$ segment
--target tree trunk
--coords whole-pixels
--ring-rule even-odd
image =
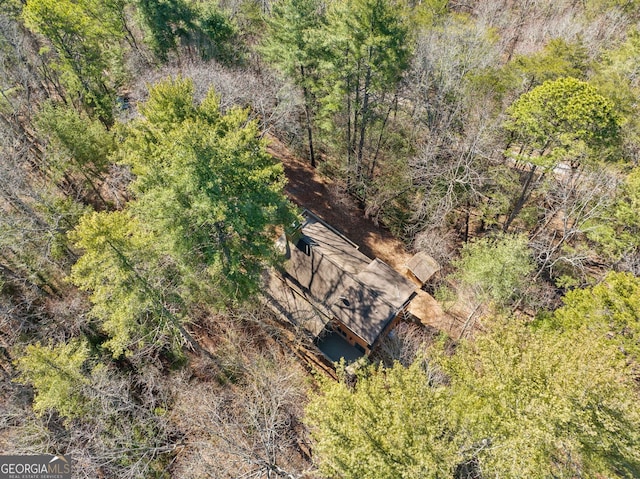
[[[351,167],[349,173],[352,177],[352,188],[349,193],[354,193],[353,186],[353,177],[355,172],[355,186],[358,186],[359,174],[359,170],[360,166],[358,161],[357,150],[359,127],[360,129],[361,113],[360,94],[361,78],[360,74],[361,64],[359,59],[354,80],[355,80],[355,85],[351,85],[355,93],[353,101],[353,118],[350,135],[350,142],[348,146],[351,156]]]
[[[371,163],[369,170],[369,178],[373,178],[376,166],[377,166],[377,161],[382,142],[383,134],[389,118],[391,112],[397,104],[397,98],[398,94],[396,90],[394,100],[388,109],[380,129],[380,133],[377,140],[376,147]],[[382,102],[384,102],[384,98],[383,96]]]
[[[313,139],[313,134],[311,118],[310,97],[308,89],[306,85],[306,79],[304,66],[300,64],[301,82],[303,86],[303,91],[305,107],[305,111],[307,134],[308,135],[309,151],[311,165],[314,169],[316,167],[316,163],[314,150]]]
[[[533,165],[526,180],[520,195],[514,206],[512,211],[506,221],[503,228],[503,232],[507,232],[511,224],[520,212],[526,202],[528,198],[530,193],[529,188],[534,177],[537,166]]]
[[[467,199],[466,207],[465,224],[465,229],[464,233],[463,242],[466,243],[468,242],[470,229],[470,203]]]
[[[362,180],[363,161],[364,153],[364,147],[367,127],[369,120],[369,100],[370,94],[369,90],[371,79],[371,67],[368,63],[366,70],[363,94],[362,107],[360,114],[361,115],[359,137],[359,141],[357,151],[357,178],[360,183]]]
[[[347,191],[351,192],[353,187],[352,180],[352,174],[351,170],[352,164],[351,137],[351,112],[352,108],[351,101],[351,90],[350,79],[348,76],[346,80],[347,102],[347,129],[346,133],[347,155]]]

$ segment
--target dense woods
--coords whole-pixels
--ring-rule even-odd
[[[70,454],[77,478],[421,478],[640,477],[640,2],[633,0],[535,1],[279,0],[0,0],[0,454]],[[361,216],[400,239],[408,251],[429,253],[443,268],[429,290],[447,314],[463,309],[459,335],[420,324],[401,324],[363,364],[338,364],[336,382],[295,355],[302,338],[266,306],[264,274],[284,262],[275,240],[299,221],[302,207],[287,198],[284,163],[266,150],[276,141],[333,184],[347,210],[344,223]]]

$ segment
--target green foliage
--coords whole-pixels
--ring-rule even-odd
[[[194,93],[193,82],[186,80],[178,79],[175,81],[167,81],[161,82],[152,86],[149,93],[149,97],[145,103],[139,107],[141,114],[146,118],[147,122],[162,133],[168,133],[176,126],[183,122],[187,119],[195,116],[196,110],[193,97]],[[139,132],[146,136],[140,141],[152,141],[154,133],[150,128],[148,132],[144,131]],[[216,114],[217,105],[213,105],[210,109]],[[130,134],[135,136],[135,130]]]
[[[603,52],[596,66],[596,70],[593,81],[602,91],[606,92],[607,96],[616,102],[617,107],[628,116],[637,110],[634,104],[640,89],[640,83],[638,79],[638,73],[640,69],[640,59],[638,54],[640,50],[640,31],[633,29],[628,32],[626,40],[611,49]]]
[[[84,341],[72,340],[55,346],[30,345],[16,362],[20,375],[17,380],[24,384],[31,384],[35,390],[33,408],[38,416],[48,415],[55,410],[65,420],[64,427],[58,432],[67,442],[70,435],[81,437],[86,444],[75,445],[82,450],[90,450],[93,458],[101,458],[101,471],[109,477],[145,477],[166,478],[166,467],[171,431],[166,419],[161,417],[163,408],[167,406],[162,384],[154,383],[153,394],[146,395],[144,404],[132,390],[133,381],[140,381],[144,385],[145,375],[121,375],[117,369],[100,363],[90,369],[89,349]],[[57,447],[56,439],[61,440],[50,432],[51,418],[45,416],[41,422],[32,420],[28,416],[15,429],[27,436],[24,440],[29,448],[34,447],[34,435],[30,428],[39,425],[51,433],[39,444],[40,450]]]
[[[619,261],[625,254],[636,255],[640,247],[640,168],[636,167],[626,178],[620,188],[620,192],[612,206],[605,211],[602,217],[591,222],[588,232],[589,239],[596,242],[599,253],[612,262]]]
[[[108,132],[101,122],[89,118],[70,107],[51,103],[46,103],[40,111],[36,120],[36,124],[42,136],[49,141],[48,149],[51,156],[55,158],[58,166],[62,171],[94,177],[98,177],[103,173],[110,162],[109,157],[115,149],[115,141],[112,133]]]
[[[568,292],[563,300],[564,304],[541,324],[554,330],[566,330],[587,331],[616,344],[621,352],[635,363],[636,367],[640,365],[640,279],[629,273],[622,273],[610,272],[599,284],[585,289],[578,289]]]
[[[87,360],[89,353],[87,345],[79,340],[72,340],[67,343],[54,346],[43,346],[39,344],[27,346],[24,352],[16,362],[17,367],[21,374],[19,381],[25,384],[32,384],[36,392],[33,404],[33,408],[36,413],[41,415],[51,410],[57,411],[60,415],[68,420],[81,416],[86,413],[89,402],[88,398],[82,393],[82,389],[88,382],[82,370],[84,364]]]
[[[630,29],[625,40],[611,49],[604,51],[594,66],[595,72],[591,81],[609,98],[613,100],[624,118],[622,130],[623,143],[629,157],[633,157],[635,149],[640,141],[640,107],[637,100],[640,95],[640,32],[636,29]]]
[[[157,58],[162,61],[167,61],[171,52],[176,52],[181,43],[185,45],[195,44],[202,58],[210,58],[214,57],[223,60],[228,60],[231,56],[231,47],[230,43],[235,36],[236,32],[229,19],[218,8],[214,1],[196,2],[186,0],[134,0],[146,34],[146,42],[151,48]]]
[[[520,186],[517,171],[499,166],[489,166],[486,170],[490,180],[484,187],[483,192],[487,197],[479,206],[483,220],[487,226],[491,227],[500,224],[500,216],[509,210],[514,197],[518,197]]]
[[[327,35],[324,40],[327,56],[323,60],[323,88],[330,97],[336,94],[335,101],[343,100],[345,95],[351,95],[356,87],[366,87],[377,93],[393,91],[408,65],[409,57],[408,32],[397,3],[392,0],[351,0],[347,2],[334,2],[327,14],[327,27],[322,33]],[[325,103],[334,104],[329,97]],[[336,105],[332,108],[345,108]]]
[[[583,79],[587,69],[587,50],[580,42],[569,43],[559,38],[550,41],[543,50],[529,56],[521,55],[517,56],[507,65],[507,72],[521,78],[527,90],[539,85],[546,81],[553,80],[563,77],[569,77]]]
[[[427,369],[422,369],[423,359],[407,369],[398,364],[391,369],[371,368],[361,373],[354,386],[325,381],[307,409],[307,419],[315,444],[314,450],[321,472],[329,477],[433,478],[446,477],[500,477],[519,478],[542,477],[636,477],[640,471],[640,408],[637,401],[637,392],[628,367],[610,342],[601,336],[584,331],[550,332],[532,329],[514,318],[490,324],[490,331],[458,345],[453,355],[436,345],[431,351]]]
[[[116,87],[123,81],[123,64],[120,40],[124,37],[123,18],[124,0],[28,0],[22,12],[25,23],[32,31],[43,34],[51,42],[58,56],[58,60],[51,66],[58,72],[71,102],[78,100],[105,123],[112,122],[112,110]]]
[[[111,337],[104,345],[117,357],[128,351],[140,348],[152,342],[152,336],[159,343],[167,332],[167,326],[159,292],[160,288],[153,288],[146,280],[156,273],[157,280],[162,278],[157,264],[158,258],[153,247],[153,239],[145,233],[141,224],[127,212],[93,212],[83,217],[77,227],[69,236],[84,252],[72,269],[70,280],[83,290],[91,292],[90,299],[93,305],[91,315],[101,321],[102,328]]]
[[[332,136],[340,139],[339,152],[347,155],[346,172],[350,190],[354,185],[361,190],[363,181],[371,178],[374,165],[367,165],[367,159],[375,162],[376,137],[382,139],[386,125],[385,119],[396,88],[409,64],[410,50],[408,31],[400,4],[393,0],[351,0],[344,2],[332,2],[328,8],[325,27],[318,31],[324,52],[319,63],[320,80],[314,88],[320,105],[319,125]]]
[[[516,135],[517,141],[521,142],[530,153],[525,156],[526,160],[545,167],[550,167],[563,160],[578,164],[585,160],[602,160],[615,159],[615,147],[619,145],[620,120],[615,112],[613,102],[598,93],[594,87],[578,79],[568,77],[548,81],[521,96],[508,110],[510,118],[504,126]]]
[[[194,27],[195,14],[193,10],[185,0],[137,0],[136,4],[147,33],[146,43],[151,47],[157,57],[163,61],[167,61],[169,52],[177,49],[179,39],[187,38]]]
[[[284,179],[282,168],[266,152],[255,122],[248,121],[246,111],[234,109],[224,115],[220,114],[217,96],[211,91],[201,104],[194,105],[192,82],[178,79],[165,81],[151,88],[149,99],[140,109],[144,117],[127,124],[123,131],[125,138],[118,153],[122,163],[129,165],[136,177],[130,186],[135,196],[124,212],[96,213],[84,217],[71,238],[85,252],[73,268],[71,279],[78,286],[91,292],[92,314],[101,321],[110,338],[107,345],[116,356],[153,342],[164,344],[181,335],[188,336],[182,325],[187,320],[190,308],[202,303],[219,308],[247,299],[258,290],[262,268],[279,260],[273,244],[277,227],[292,223],[295,218],[292,208],[283,194]]]
[[[198,28],[197,30],[202,38],[199,47],[202,59],[209,59],[213,58],[226,62],[234,60],[240,53],[240,49],[237,44],[238,41],[236,28],[226,14],[217,7],[216,2],[210,2],[197,4]]]
[[[268,28],[261,51],[266,60],[300,85],[311,86],[309,75],[313,75],[312,69],[317,67],[319,59],[318,30],[322,26],[323,16],[321,12],[321,2],[317,0],[283,0],[274,4],[271,17],[266,20]]]
[[[637,402],[637,394],[628,367],[604,338],[585,332],[547,333],[531,331],[515,319],[491,325],[491,332],[464,343],[451,359],[445,360],[444,369],[449,375],[451,391],[450,413],[457,418],[458,433],[463,437],[462,451],[466,458],[477,457],[484,476],[517,478],[540,477],[574,477],[579,474],[589,477],[636,477],[640,471],[640,409]]]
[[[523,235],[512,235],[504,234],[495,238],[484,238],[465,244],[461,252],[461,256],[454,264],[458,271],[455,276],[465,285],[473,289],[482,301],[493,301],[502,306],[520,295],[529,280],[528,276],[534,269],[531,253],[527,245],[527,238]]]
[[[306,420],[314,439],[314,454],[318,461],[321,473],[327,477],[340,477],[346,479],[359,479],[365,477],[385,479],[437,477],[450,477],[457,458],[457,446],[451,439],[450,431],[455,425],[447,406],[449,393],[442,387],[433,387],[418,362],[407,369],[398,364],[390,369],[371,367],[359,374],[354,391],[345,384],[326,380],[321,385],[322,395],[317,395],[308,405]]]
[[[193,293],[200,289],[196,284],[215,285],[222,301],[247,299],[257,288],[264,263],[274,263],[277,256],[273,247],[274,229],[277,225],[290,224],[294,218],[291,207],[282,192],[284,185],[283,169],[265,152],[265,143],[258,138],[257,123],[248,121],[246,111],[234,109],[221,116],[217,98],[212,91],[198,107],[193,105],[192,88],[190,82],[179,79],[162,83],[151,90],[149,101],[141,110],[145,118],[130,125],[129,138],[123,145],[123,162],[132,166],[136,179],[131,186],[138,199],[131,208],[183,269],[183,275],[192,276]]]
[[[293,83],[302,88],[304,103],[307,134],[309,149],[309,155],[312,167],[316,167],[316,161],[314,147],[314,119],[318,107],[313,91],[319,80],[319,64],[321,56],[321,48],[322,36],[319,32],[326,21],[321,2],[317,0],[286,0],[276,3],[273,7],[272,15],[267,19],[267,34],[264,38],[260,50],[265,59],[293,81]]]
[[[449,2],[446,0],[429,0],[416,2],[411,0],[407,1],[406,0],[401,3],[406,4],[407,13],[413,26],[414,29],[425,28],[430,28],[447,17],[450,12],[449,7]]]

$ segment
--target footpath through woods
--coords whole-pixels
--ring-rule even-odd
[[[380,258],[399,272],[405,275],[407,271],[406,264],[412,255],[407,249],[402,241],[392,235],[388,230],[376,225],[366,217],[355,201],[345,193],[341,185],[322,175],[306,162],[298,158],[281,142],[275,137],[269,136],[268,152],[282,162],[288,182],[285,190],[290,199],[299,206],[310,210],[360,246],[360,250],[371,258]],[[420,318],[425,325],[432,326],[457,338],[461,326],[460,321],[446,313],[432,297],[426,293],[418,298],[420,303]]]

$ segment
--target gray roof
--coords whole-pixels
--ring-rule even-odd
[[[334,317],[372,346],[388,323],[415,293],[415,285],[384,262],[378,259],[372,260],[358,250],[356,245],[313,215],[305,212],[306,220],[302,226],[303,241],[298,245],[288,245],[288,260],[284,267],[294,283],[330,317]]]

